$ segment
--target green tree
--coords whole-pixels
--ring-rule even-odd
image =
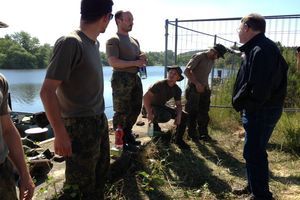
[[[20,31],[22,32],[12,34],[10,37],[19,44],[28,52],[32,54],[34,54],[38,51],[39,45],[39,40],[35,37],[31,37],[30,34],[23,31]]]
[[[148,61],[147,65],[152,66],[160,66],[164,65],[164,52],[146,52],[146,55],[148,59]]]
[[[40,45],[38,38],[32,37],[27,33],[22,31],[11,35],[6,35],[5,37],[0,39],[0,68],[13,69],[26,69],[45,68],[48,64],[50,56],[52,51],[52,47],[48,44]]]
[[[286,99],[285,100],[285,107],[289,107],[291,108],[298,107],[299,109],[300,105],[300,74],[296,69],[296,59],[295,52],[296,52],[295,48],[287,47],[283,47],[280,45],[279,47],[289,66],[288,76],[287,95]]]
[[[37,68],[45,68],[45,66],[47,66],[49,62],[52,49],[49,44],[44,44],[44,45],[39,47],[36,54],[37,64]]]
[[[24,69],[24,66],[26,66],[26,68],[35,68],[36,64],[36,57],[29,53],[23,48],[17,44],[13,44],[8,50],[7,48],[6,59],[4,63],[4,68],[15,69]]]

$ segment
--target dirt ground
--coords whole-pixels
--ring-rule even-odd
[[[48,172],[48,177],[40,178],[37,180],[35,194],[33,199],[40,200],[52,197],[54,194],[59,192],[62,187],[64,180],[65,162],[58,162],[52,161],[53,167],[49,173]],[[151,140],[147,135],[148,127],[148,122],[146,118],[142,118],[140,115],[137,121],[145,124],[139,126],[135,124],[133,128],[133,132],[139,137],[137,139],[143,143],[141,144],[145,144]],[[53,146],[53,138],[40,143],[38,144],[44,149],[48,149],[53,152],[54,151]],[[109,127],[110,147],[114,147],[114,133],[112,127],[112,121],[109,121]],[[160,124],[162,131],[166,131],[171,128],[172,128],[173,120],[172,120],[167,123]],[[114,159],[111,159],[111,163],[114,162]],[[115,152],[111,151],[111,154],[115,154]]]

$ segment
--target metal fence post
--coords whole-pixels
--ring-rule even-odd
[[[165,53],[164,66],[165,64],[164,77],[168,76],[167,75],[167,71],[166,68],[168,65],[168,37],[169,33],[168,32],[168,27],[169,21],[167,18],[165,21]]]
[[[175,47],[174,54],[174,64],[177,64],[177,52],[178,38],[178,20],[176,17],[175,24],[175,45],[174,49]]]

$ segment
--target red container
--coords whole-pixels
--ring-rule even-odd
[[[122,127],[119,125],[115,132],[115,147],[118,148],[123,148],[123,139],[124,133]]]

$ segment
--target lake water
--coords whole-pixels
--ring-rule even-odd
[[[9,90],[11,94],[12,106],[12,110],[18,112],[31,112],[29,113],[44,111],[44,110],[39,94],[44,77],[45,77],[46,69],[38,69],[36,70],[0,70],[0,74],[1,73],[6,77],[9,83]],[[112,92],[110,82],[112,71],[112,67],[103,67],[104,79],[104,88],[105,108],[105,112],[108,118],[112,118],[113,114],[112,99]],[[147,68],[147,73],[148,77],[146,79],[142,79],[144,94],[150,86],[157,81],[164,79],[164,67],[158,66],[151,66]],[[181,89],[184,90],[186,83],[187,78],[178,83]]]

